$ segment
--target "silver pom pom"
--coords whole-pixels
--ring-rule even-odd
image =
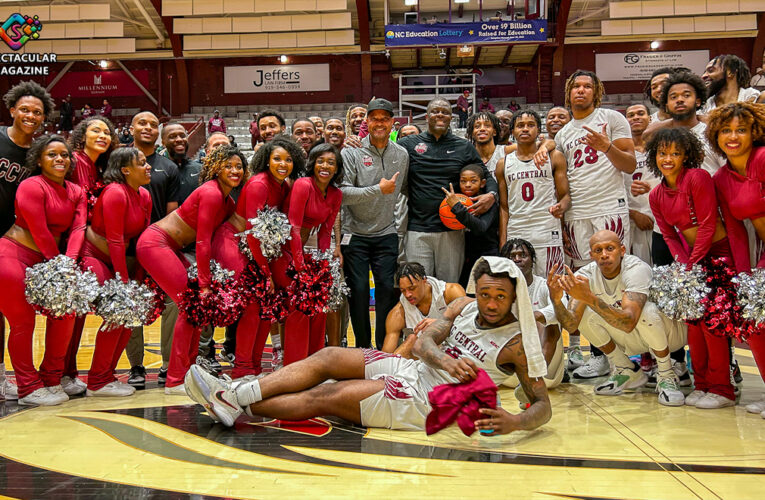
[[[214,260],[210,260],[210,272],[212,281],[218,283],[225,283],[231,280],[233,280],[235,272],[226,269]],[[187,275],[189,280],[194,280],[198,279],[198,268],[196,262],[187,269]]]
[[[91,271],[81,271],[75,260],[65,255],[61,254],[51,259],[27,268],[25,280],[27,301],[38,311],[48,316],[57,318],[88,314],[93,311],[93,304],[97,297],[100,289],[96,275]]]
[[[757,327],[765,326],[765,269],[757,268],[752,270],[751,274],[745,273],[741,273],[730,281],[738,284],[737,297],[737,301],[740,307],[743,318],[754,322]]]
[[[240,249],[248,258],[253,259],[247,243],[247,236],[251,235],[259,241],[262,254],[269,260],[277,259],[282,253],[281,248],[291,237],[290,233],[291,227],[288,217],[283,213],[277,209],[272,207],[266,207],[263,209],[259,210],[256,217],[249,219],[251,228],[237,234],[240,238]],[[242,248],[247,248],[246,252]]]
[[[703,301],[711,291],[706,282],[706,273],[700,265],[694,265],[690,271],[686,271],[686,264],[674,263],[668,266],[655,266],[649,292],[649,300],[655,303],[660,310],[671,319],[682,321],[699,319],[704,316],[705,308]]]
[[[332,284],[329,291],[329,299],[324,312],[333,312],[338,310],[343,304],[346,297],[350,295],[350,289],[343,278],[341,271],[340,260],[335,258],[331,251],[321,252],[312,249],[311,253],[317,259],[322,259],[328,261],[332,278]]]
[[[147,324],[147,320],[153,307],[154,292],[149,287],[133,280],[124,283],[120,278],[121,274],[117,273],[115,278],[105,281],[101,288],[96,305],[95,313],[103,318],[103,329],[107,330],[117,327],[133,328]]]

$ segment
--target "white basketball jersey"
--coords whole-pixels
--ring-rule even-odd
[[[415,305],[410,304],[403,294],[400,297],[400,302],[404,310],[406,327],[412,329],[425,318],[441,318],[447,307],[444,295],[446,283],[433,277],[426,276],[426,279],[430,285],[431,289],[431,301],[429,310],[427,315],[423,315],[419,308]]]
[[[756,101],[760,94],[760,91],[751,87],[746,88],[740,88],[737,100],[739,102],[752,102]],[[714,109],[717,107],[715,101],[715,96],[710,96],[707,100],[700,112],[706,114],[710,113]]]
[[[699,121],[699,123],[690,129],[696,136],[703,145],[704,153],[704,158],[701,167],[712,175],[713,175],[727,162],[712,149],[707,140],[705,134],[707,128],[705,123]]]
[[[549,208],[557,202],[552,166],[549,159],[541,168],[537,168],[532,160],[524,161],[518,159],[517,154],[513,152],[505,157],[505,177],[508,193],[508,207],[509,215],[507,227],[507,238],[524,238],[535,246],[558,246],[562,244],[561,227],[560,221],[549,213]]]
[[[612,279],[606,279],[595,262],[591,262],[578,270],[575,275],[588,277],[592,292],[610,306],[621,306],[622,294],[627,291],[648,295],[650,283],[652,278],[652,267],[635,255],[626,255],[622,258],[620,275]]]
[[[521,334],[520,326],[517,321],[497,328],[482,328],[477,325],[478,313],[477,301],[467,305],[455,320],[448,336],[440,346],[443,351],[456,359],[461,358],[471,359],[480,368],[486,371],[490,378],[498,385],[507,378],[508,374],[497,366],[497,359],[503,347],[514,337]],[[431,368],[423,362],[418,364],[421,380],[431,387],[442,384],[459,382],[446,371]]]
[[[547,285],[546,279],[534,275],[532,282],[528,287],[528,289],[533,311],[541,312],[545,317],[547,325],[557,324],[557,321]],[[566,304],[565,295],[561,301]]]
[[[622,114],[613,110],[597,108],[583,120],[571,120],[555,136],[556,146],[567,158],[567,169],[572,205],[565,215],[566,221],[586,219],[601,216],[628,213],[627,195],[625,191],[622,172],[616,169],[604,153],[580,142],[588,133],[583,127],[585,126],[599,133],[603,131],[603,125],[606,125],[606,134],[610,141],[626,138],[631,139],[631,130],[628,122]]]
[[[485,165],[487,169],[496,180],[496,176],[495,172],[498,161],[504,157],[505,145],[497,145],[492,156],[489,160]]]
[[[637,162],[636,170],[631,174],[623,173],[625,187],[628,197],[628,205],[631,210],[635,210],[641,213],[649,216],[653,218],[650,208],[649,201],[649,192],[638,196],[631,195],[630,186],[634,180],[640,180],[648,183],[652,189],[661,182],[647,167],[647,155],[645,152],[635,151],[635,155]]]

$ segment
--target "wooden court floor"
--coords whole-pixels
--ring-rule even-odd
[[[591,382],[563,385],[551,391],[553,419],[539,430],[496,437],[465,436],[455,427],[429,437],[423,433],[360,428],[328,417],[299,423],[242,418],[232,430],[215,424],[184,396],[165,396],[153,380],[132,398],[114,399],[76,398],[58,407],[21,409],[13,403],[0,403],[0,498],[70,499],[93,498],[201,499],[206,498],[461,498],[624,499],[765,499],[765,420],[744,410],[744,404],[759,399],[765,390],[748,349],[736,349],[745,379],[741,405],[720,410],[662,407],[649,389],[616,397],[593,396]],[[157,326],[146,328],[146,366],[155,373],[160,364]],[[88,369],[98,319],[88,318],[80,352],[80,370]],[[502,406],[514,413],[518,406],[511,389],[501,389]],[[126,379],[127,362],[123,355],[121,377]],[[42,335],[38,335],[35,351],[40,354]]]

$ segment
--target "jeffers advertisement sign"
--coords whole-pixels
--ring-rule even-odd
[[[275,65],[253,66],[237,66],[224,68],[224,93],[251,93],[294,92],[329,91],[329,64],[307,64],[305,65]]]

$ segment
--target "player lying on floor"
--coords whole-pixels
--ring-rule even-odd
[[[439,384],[468,383],[475,379],[477,370],[483,368],[496,385],[515,372],[531,404],[524,413],[515,416],[501,408],[480,410],[486,417],[475,422],[480,431],[504,434],[517,430],[532,430],[548,422],[551,416],[551,406],[543,379],[546,368],[539,341],[539,331],[533,315],[526,284],[521,272],[510,260],[498,257],[484,257],[475,264],[469,288],[475,289],[477,299],[459,298],[451,303],[443,316],[422,332],[414,347],[414,353],[420,360],[412,360],[370,349],[328,347],[307,358],[257,380],[233,386],[196,366],[191,367],[185,381],[187,393],[193,400],[207,408],[212,418],[230,427],[244,411],[249,415],[290,420],[300,420],[323,415],[334,415],[364,426],[424,431],[426,418],[431,409],[427,393]],[[518,318],[511,312],[517,301]]]

